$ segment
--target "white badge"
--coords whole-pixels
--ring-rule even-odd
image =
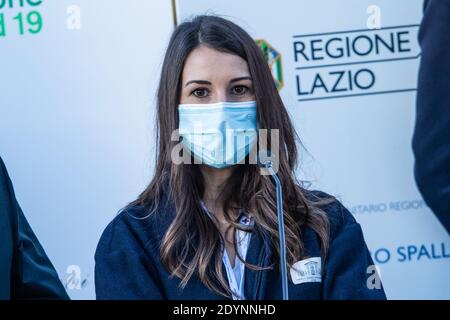
[[[313,257],[310,258],[295,262],[292,267],[290,270],[291,277],[294,284],[298,284],[312,282],[321,282],[321,257]]]

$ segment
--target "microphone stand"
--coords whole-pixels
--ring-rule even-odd
[[[285,230],[284,229],[283,207],[282,194],[282,188],[280,180],[276,173],[273,169],[271,161],[268,161],[265,166],[269,171],[275,183],[276,191],[277,212],[278,218],[280,254],[280,263],[282,283],[282,292],[283,300],[289,300],[288,285],[287,273],[286,258]]]

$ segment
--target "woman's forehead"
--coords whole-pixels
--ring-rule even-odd
[[[200,46],[192,51],[188,56],[185,63],[183,71],[183,83],[192,80],[206,80],[211,81],[218,78],[224,79],[227,78],[231,79],[236,77],[249,76],[248,65],[246,61],[239,56],[234,54],[223,52],[204,46]]]

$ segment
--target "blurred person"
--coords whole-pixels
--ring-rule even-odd
[[[426,203],[436,215],[446,230],[450,233],[450,0],[430,0],[424,2],[424,14],[419,33],[419,42],[421,49],[421,56],[416,107],[416,120],[412,146],[415,158],[415,178],[419,189]]]
[[[57,273],[26,219],[15,197],[13,187],[5,166],[0,157],[0,300],[21,299],[67,299],[69,298],[65,290],[58,277]]]

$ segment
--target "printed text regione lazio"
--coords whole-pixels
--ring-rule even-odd
[[[293,35],[293,48],[295,68],[294,72],[298,101],[304,101],[344,97],[411,91],[416,90],[415,77],[408,81],[400,71],[415,69],[420,52],[417,39],[419,25],[404,25],[373,29],[355,30],[299,35]],[[395,68],[386,67],[386,64],[395,64]]]
[[[43,22],[41,13],[37,10],[42,4],[44,0],[0,0],[0,39],[13,35],[19,35],[21,36],[29,34],[38,34],[42,29]]]

